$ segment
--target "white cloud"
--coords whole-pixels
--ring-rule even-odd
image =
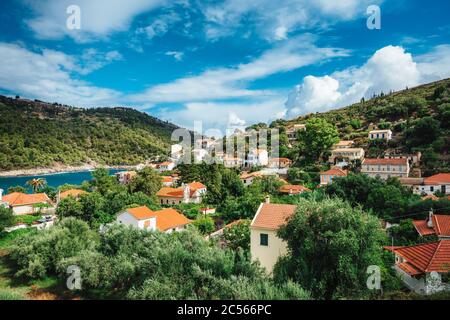
[[[254,23],[257,32],[269,39],[284,39],[289,32],[301,29],[330,24],[340,20],[349,20],[358,16],[365,17],[365,11],[368,5],[373,4],[380,4],[383,0],[343,0],[339,1],[319,0],[315,1],[305,0],[281,0],[277,1],[269,0],[252,1],[232,0],[226,0],[222,2],[204,5],[200,6],[207,22],[205,26],[207,39],[215,39],[235,33],[239,28],[243,26],[245,21],[245,27],[249,27],[248,21]]]
[[[165,53],[168,56],[172,56],[175,60],[180,61],[183,59],[184,53],[179,51],[169,51]]]
[[[127,0],[79,0],[74,2],[73,0],[60,0],[56,1],[48,0],[35,1],[29,0],[24,0],[30,7],[34,13],[35,17],[27,21],[28,26],[34,31],[37,37],[45,39],[59,39],[68,35],[79,41],[88,41],[94,38],[105,37],[114,32],[127,30],[134,17],[140,14],[158,8],[170,2],[166,0],[135,0],[131,1]],[[66,26],[66,21],[69,15],[66,12],[67,7],[74,4],[78,5],[81,10],[81,30],[69,30]]]
[[[34,52],[15,44],[0,43],[0,88],[15,93],[32,98],[36,98],[44,101],[64,103],[69,105],[86,106],[110,106],[120,100],[122,96],[119,92],[109,89],[93,86],[86,82],[78,80],[74,77],[74,73],[82,73],[85,69],[77,64],[77,59],[61,52],[50,50],[44,50],[41,52]],[[116,54],[110,54],[110,59],[114,59]]]
[[[395,91],[432,81],[442,79],[450,76],[449,64],[450,46],[444,45],[437,47],[429,53],[416,57],[415,62],[413,56],[401,47],[395,46],[388,46],[378,50],[362,67],[353,67],[322,77],[307,76],[303,80],[302,84],[298,85],[290,94],[286,103],[288,110],[288,116],[291,117],[312,112],[323,111],[338,107],[342,107],[357,102],[363,97],[368,98],[383,91],[387,94],[391,89]]]
[[[236,103],[229,102],[229,103],[214,102],[188,103],[181,109],[165,109],[160,112],[160,117],[187,128],[192,129],[195,121],[202,121],[203,130],[214,128],[220,130],[224,135],[227,129],[233,129],[237,127],[241,128],[247,124],[259,122],[266,122],[277,119],[283,116],[285,112],[284,99],[281,95],[270,99],[262,99]]]
[[[182,78],[170,83],[157,85],[150,88],[143,93],[133,97],[133,101],[145,101],[154,103],[169,102],[188,102],[215,99],[224,99],[242,97],[252,97],[264,95],[271,95],[273,92],[266,90],[251,90],[247,89],[248,83],[257,79],[261,79],[273,74],[290,71],[311,64],[324,61],[331,58],[347,55],[347,51],[340,49],[315,47],[310,36],[303,36],[285,42],[273,49],[268,50],[259,57],[248,63],[238,65],[233,67],[210,69],[196,76]]]

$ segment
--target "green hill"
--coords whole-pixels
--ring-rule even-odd
[[[341,140],[354,140],[356,145],[365,149],[368,157],[379,157],[386,153],[413,153],[418,151],[422,152],[422,161],[420,167],[423,175],[428,175],[437,172],[449,172],[450,168],[448,152],[450,144],[450,78],[441,81],[435,82],[401,91],[378,95],[369,100],[360,102],[347,107],[320,113],[309,114],[289,121],[279,120],[272,123],[270,127],[288,127],[298,123],[303,123],[312,118],[323,118],[337,127]],[[391,129],[394,134],[394,139],[388,143],[368,141],[368,132],[375,128],[384,129]]]
[[[0,96],[0,170],[6,170],[53,166],[58,165],[79,165],[93,162],[108,165],[117,165],[136,164],[155,157],[168,155],[170,151],[170,136],[176,126],[130,108],[102,108],[84,109],[17,98],[16,99]]]

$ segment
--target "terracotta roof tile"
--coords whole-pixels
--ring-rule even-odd
[[[405,158],[383,158],[371,159],[367,158],[363,160],[362,164],[371,165],[406,165],[408,160]]]
[[[347,176],[348,173],[347,170],[345,170],[338,168],[332,168],[324,172],[320,172],[321,175],[326,175],[343,176]]]
[[[424,184],[427,185],[449,184],[450,184],[450,173],[440,173],[426,178],[424,180]]]
[[[295,213],[296,209],[296,205],[262,203],[258,210],[256,215],[253,220],[251,225],[252,227],[268,229],[273,230],[277,230],[281,226],[286,223],[287,219],[291,217]]]
[[[435,232],[434,229],[429,227],[427,224],[427,220],[414,220],[413,223],[418,233],[422,236],[432,235],[436,233]]]
[[[279,188],[279,192],[284,193],[295,194],[299,194],[303,192],[307,192],[312,190],[300,185],[284,185]]]
[[[45,193],[31,194],[27,194],[19,192],[16,192],[9,194],[2,197],[2,201],[4,202],[8,202],[10,206],[17,206],[34,204],[41,203],[47,203],[51,204],[51,200],[49,198]]]
[[[434,214],[432,220],[433,218],[433,226],[435,231],[438,236],[446,236],[450,237],[450,215],[438,215]]]
[[[177,211],[171,208],[155,211],[150,210],[147,206],[142,206],[140,207],[127,209],[125,210],[139,220],[144,220],[156,217],[156,228],[161,231],[164,231],[181,226],[191,223],[192,221],[187,218],[181,214]],[[150,222],[146,222],[145,225],[147,228]]]
[[[145,206],[143,206],[139,207],[126,209],[126,211],[136,218],[136,219],[141,220],[148,219],[155,216],[155,213]]]
[[[79,197],[79,196],[87,193],[86,191],[79,189],[71,189],[63,192],[61,192],[60,197],[61,200],[68,197],[69,196],[71,196],[75,198]]]

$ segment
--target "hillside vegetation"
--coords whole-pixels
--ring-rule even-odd
[[[271,127],[288,127],[298,123],[304,123],[311,118],[321,118],[335,125],[342,140],[354,140],[357,147],[363,147],[366,151],[366,157],[379,157],[387,153],[414,153],[420,151],[422,155],[421,171],[423,175],[429,175],[438,172],[448,172],[450,168],[448,153],[450,142],[450,78],[440,81],[393,93],[386,94],[382,93],[365,102],[363,98],[360,102],[347,107],[326,112],[305,115],[289,121],[278,120],[272,123]],[[374,129],[392,129],[394,136],[393,140],[387,143],[382,141],[368,141],[368,132]]]
[[[170,138],[172,132],[176,126],[130,108],[102,108],[84,109],[16,98],[16,99],[0,96],[0,170],[6,170],[63,165],[79,165],[92,162],[109,165],[117,165],[136,164],[152,158],[169,154]]]

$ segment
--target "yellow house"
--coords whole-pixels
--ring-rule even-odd
[[[296,205],[278,204],[271,204],[269,200],[268,200],[260,205],[250,225],[251,237],[251,252],[252,260],[259,261],[262,267],[270,274],[279,257],[287,253],[287,244],[281,238],[277,237],[276,233],[280,226],[286,223],[287,219],[295,213],[296,209]]]

